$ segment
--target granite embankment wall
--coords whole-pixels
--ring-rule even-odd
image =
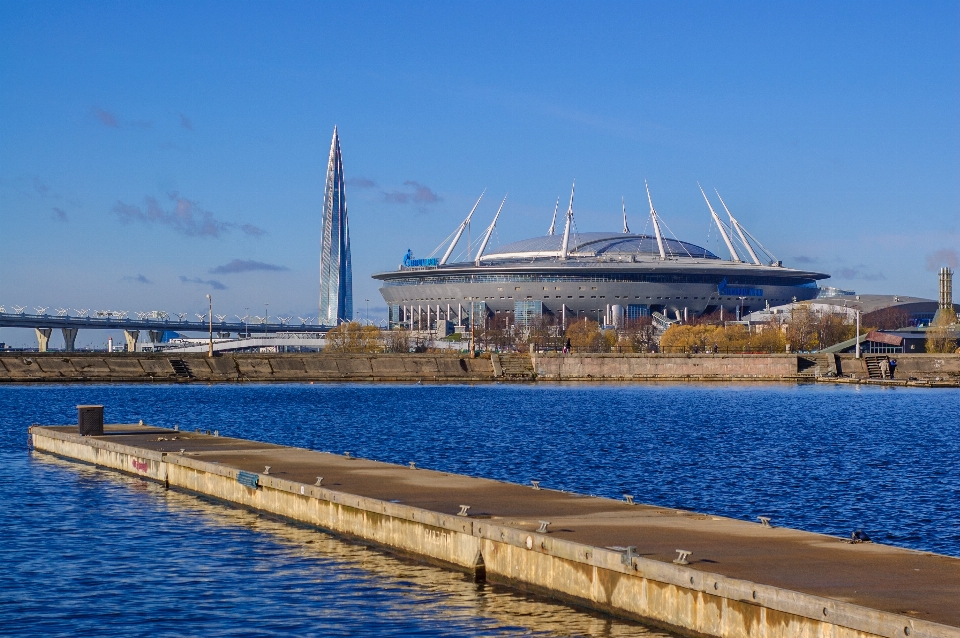
[[[204,355],[182,355],[134,353],[128,354],[32,353],[28,355],[0,355],[0,381],[31,382],[250,382],[355,381],[480,381],[493,380],[493,370],[490,359],[475,359],[441,354],[371,355],[230,354],[210,358]]]
[[[870,377],[865,358],[858,359],[852,354],[601,354],[566,355],[554,353],[534,355],[533,364],[538,380],[621,380],[827,380],[839,378],[846,380],[866,380]],[[940,381],[951,383],[960,382],[960,355],[910,354],[886,355],[898,359],[896,378],[905,383],[909,381],[929,382]]]
[[[549,353],[532,357],[537,378],[547,380],[632,380],[655,379],[787,379],[792,380],[798,377],[798,357],[794,355],[696,355],[668,354],[640,355],[622,354],[568,355]]]
[[[460,354],[226,354],[210,358],[200,354],[118,353],[5,353],[0,356],[0,382],[270,382],[355,381],[466,382],[531,380],[570,381],[716,380],[769,381],[825,380],[839,378],[856,381],[870,377],[865,363],[852,355],[736,354],[577,354],[495,355],[472,359]],[[898,354],[897,378],[904,383],[911,379],[921,383],[960,384],[960,355]]]

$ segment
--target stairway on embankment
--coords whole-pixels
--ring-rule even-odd
[[[830,377],[839,377],[841,373],[839,358],[836,354],[830,353],[817,353],[815,354],[808,354],[798,355],[797,360],[797,374],[801,377],[809,377],[814,378],[827,376]]]
[[[888,356],[868,356],[863,357],[869,379],[882,379],[884,376],[881,371],[881,360],[888,360]]]
[[[500,354],[499,357],[502,375],[504,377],[520,380],[527,379],[534,379],[536,375],[532,362],[528,354]]]

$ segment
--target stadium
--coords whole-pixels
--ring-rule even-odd
[[[480,200],[454,234],[443,256],[415,260],[409,250],[398,270],[372,275],[383,284],[380,291],[389,308],[390,328],[447,331],[493,319],[523,325],[542,317],[565,327],[569,321],[587,317],[609,326],[647,316],[662,324],[720,312],[729,321],[765,307],[812,299],[818,295],[817,281],[830,275],[784,267],[726,210],[729,222],[722,221],[704,193],[711,214],[730,256],[725,260],[699,245],[663,236],[657,212],[649,201],[653,235],[630,233],[625,215],[622,232],[574,232],[573,227],[573,192],[562,233],[555,232],[556,212],[547,235],[486,249],[503,203],[472,256],[468,245],[465,261],[451,262],[450,258],[470,222]]]

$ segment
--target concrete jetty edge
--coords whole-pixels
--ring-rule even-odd
[[[486,579],[546,594],[553,597],[690,636],[724,638],[790,636],[826,638],[852,638],[880,636],[891,638],[960,638],[959,628],[818,596],[734,578],[524,530],[483,519],[473,519],[260,474],[253,489],[239,481],[241,470],[228,464],[123,444],[105,437],[84,437],[61,428],[35,425],[28,429],[34,450],[158,481],[169,487],[192,492],[359,539],[402,553],[478,574]],[[150,427],[150,433],[177,432]]]

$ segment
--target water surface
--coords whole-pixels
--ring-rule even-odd
[[[880,542],[960,556],[960,393],[950,390],[807,385],[455,386],[317,385],[205,386],[9,386],[0,388],[0,483],[6,487],[0,512],[0,573],[0,633],[46,635],[131,631],[171,635],[557,635],[622,636],[650,633],[646,628],[500,588],[475,584],[462,574],[407,561],[317,532],[176,492],[142,480],[27,452],[26,425],[75,422],[77,403],[104,403],[107,420],[221,430],[222,434],[357,455],[387,461],[518,482],[538,479],[545,486],[614,497],[631,492],[640,501],[751,520],[769,514],[777,524],[843,536],[862,528]]]

